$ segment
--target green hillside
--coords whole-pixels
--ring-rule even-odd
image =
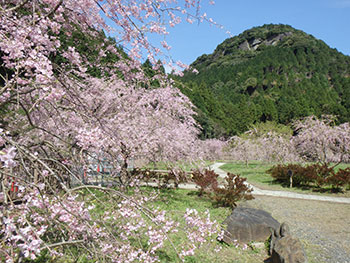
[[[313,114],[319,116],[323,114],[330,114],[337,115],[339,122],[350,121],[350,57],[346,56],[312,36],[286,25],[276,25],[270,24],[248,30],[237,36],[227,39],[217,47],[212,54],[199,56],[196,61],[192,63],[192,67],[198,69],[199,75],[187,71],[182,78],[176,79],[181,82],[181,89],[193,102],[197,106],[199,114],[198,119],[203,129],[202,137],[208,137],[237,134],[244,131],[254,123],[273,121],[283,124],[289,124],[293,119]]]

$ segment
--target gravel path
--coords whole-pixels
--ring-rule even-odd
[[[350,198],[329,197],[323,196],[305,194],[301,194],[283,191],[268,191],[252,186],[254,190],[253,193],[256,199],[243,202],[239,205],[261,209],[270,212],[274,218],[281,222],[287,222],[290,226],[292,235],[299,238],[302,242],[310,262],[343,263],[350,263]],[[226,176],[226,172],[218,168],[225,163],[216,163],[210,167],[223,178]]]
[[[296,193],[281,191],[268,191],[252,186],[254,190],[253,193],[256,199],[242,202],[239,205],[255,208],[262,209],[272,214],[273,217],[281,223],[286,221],[289,225],[291,230],[291,234],[301,240],[308,257],[309,263],[350,263],[350,198],[326,197],[319,195],[300,194]],[[224,179],[226,172],[218,168],[225,163],[216,163],[210,167]],[[182,184],[178,187],[188,189],[197,189],[194,184]]]
[[[246,201],[240,204],[244,206],[262,209],[271,213],[274,218],[281,222],[287,222],[290,226],[292,235],[299,238],[302,242],[308,256],[309,262],[350,263],[350,204],[343,204],[326,202],[305,200],[284,198],[267,196],[256,196],[254,200]]]
[[[281,191],[263,190],[256,187],[247,183],[253,190],[252,194],[255,196],[258,195],[271,196],[280,197],[293,198],[307,200],[330,201],[328,202],[345,203],[350,204],[350,198],[342,197],[336,197],[317,195],[306,194],[302,194],[291,192],[285,191]],[[210,168],[216,172],[221,178],[225,178],[227,173],[219,168],[221,166],[225,164],[226,163],[216,163],[210,166]]]

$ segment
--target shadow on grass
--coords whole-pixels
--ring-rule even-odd
[[[193,191],[186,194],[189,196],[199,196],[198,191]]]
[[[320,193],[337,194],[346,192],[341,188],[339,187],[332,187],[328,186],[326,187],[322,187],[315,185],[303,184],[299,184],[301,185],[295,185],[291,188],[294,189],[305,191],[310,191]],[[285,182],[283,182],[276,180],[265,180],[261,182],[263,183],[272,186],[280,186],[286,190],[291,189],[289,184]]]
[[[312,189],[313,192],[326,193],[333,193],[335,194],[340,193],[344,193],[346,192],[342,189],[338,187],[333,188],[331,187],[329,188],[316,188]]]
[[[175,260],[169,256],[166,252],[162,251],[157,251],[157,254],[159,258],[160,262],[170,262]]]

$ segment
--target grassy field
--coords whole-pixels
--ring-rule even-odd
[[[216,207],[208,197],[198,197],[197,191],[181,189],[159,189],[148,187],[143,187],[142,190],[146,195],[155,191],[158,197],[148,205],[148,208],[165,210],[167,214],[171,219],[180,224],[179,228],[179,232],[171,236],[172,241],[179,250],[182,246],[187,247],[190,245],[186,237],[186,232],[181,230],[185,227],[183,215],[188,208],[195,208],[200,214],[209,211],[212,220],[222,223],[232,211],[230,208]],[[194,256],[187,256],[185,262],[191,263],[202,262],[218,262],[223,263],[236,262],[240,263],[247,262],[263,262],[269,257],[264,246],[258,248],[253,243],[245,250],[241,247],[237,247],[219,242],[214,239],[209,243],[200,248]],[[268,201],[259,196],[256,200],[241,202],[242,205],[263,209],[271,213],[277,219],[281,222],[288,220],[290,216],[285,214],[285,210],[286,204],[280,202],[286,200],[287,204],[292,204],[292,202],[298,202],[302,203],[303,200],[296,200],[288,201],[288,199],[268,197]],[[236,173],[240,172],[243,176],[254,176],[254,174],[263,174],[267,167],[258,163],[247,168],[235,164],[233,167]],[[168,241],[164,247],[157,252],[160,262],[179,262],[175,252]],[[323,262],[315,260],[314,257],[317,253],[318,247],[303,237],[302,241],[308,255],[309,262]],[[293,212],[293,216],[300,215],[292,220],[294,230],[298,227],[297,221],[302,221],[300,229],[304,229],[307,218],[302,217],[304,211],[299,211]],[[92,211],[92,216],[97,218],[102,215],[105,209],[114,209],[115,204],[110,207],[106,206],[103,208],[93,201],[96,206]],[[57,263],[70,262],[69,258],[59,259],[53,259],[46,257],[41,260],[29,261],[38,263],[47,262]],[[102,192],[93,190],[92,192],[101,200],[108,200],[108,197]],[[298,203],[286,209],[289,212],[304,207]],[[80,193],[85,200],[89,200],[91,196],[86,190]],[[74,261],[84,263],[91,262],[82,255],[81,260]],[[266,184],[263,179],[259,179],[262,185]],[[220,252],[215,251],[219,246]],[[326,212],[330,209],[323,208]],[[132,196],[132,190],[128,193]],[[308,201],[313,208],[312,202]],[[325,205],[321,201],[320,205]]]
[[[290,188],[282,185],[274,181],[274,180],[266,171],[271,168],[275,164],[268,164],[256,161],[250,162],[247,167],[245,163],[233,162],[227,162],[219,168],[223,170],[235,174],[239,174],[243,177],[247,178],[248,182],[253,185],[264,190],[290,191],[294,192],[307,194],[307,193],[328,195],[335,196],[339,196],[350,197],[350,190],[347,191],[334,193],[330,187],[325,187],[321,189],[316,187],[308,187]],[[344,169],[345,168],[350,167],[350,164],[339,164],[336,168],[336,170],[340,168]]]
[[[188,163],[181,162],[173,164],[171,164],[171,166],[175,166],[180,168],[184,170],[185,171],[190,171],[199,167],[208,167],[212,164],[216,162],[214,161],[200,161],[196,162]],[[170,167],[168,163],[160,162],[157,163],[153,163],[146,165],[143,167],[142,168],[154,170],[166,170]]]
[[[172,241],[179,250],[182,246],[186,247],[190,246],[186,237],[186,231],[182,231],[185,227],[183,216],[188,208],[193,208],[202,213],[209,211],[212,220],[222,223],[225,219],[233,211],[229,208],[216,207],[208,197],[198,197],[197,191],[181,189],[157,189],[149,187],[142,187],[145,194],[156,191],[158,197],[147,206],[152,210],[155,209],[165,210],[170,218],[179,224],[179,232],[170,236]],[[244,249],[212,240],[212,242],[206,244],[198,250],[194,256],[187,256],[185,262],[189,263],[202,262],[218,262],[222,263],[229,262],[263,262],[269,257],[264,246],[258,248],[250,243],[248,249]],[[248,167],[243,163],[226,162],[226,164],[219,168],[232,173],[239,174],[243,177],[247,178],[248,182],[262,189],[290,191],[303,193],[322,194],[327,194],[335,196],[350,196],[349,192],[333,194],[329,192],[324,193],[316,192],[312,189],[305,189],[284,187],[274,182],[271,176],[265,172],[274,165],[270,164],[264,164],[260,162],[251,162]],[[296,222],[302,222],[300,229],[304,229],[306,223],[304,221],[304,211],[297,210],[303,206],[303,200],[294,200],[269,197],[262,197],[258,196],[256,200],[243,202],[241,204],[263,209],[269,212],[281,222],[288,221],[290,215],[286,216],[285,214],[295,210],[292,214],[301,216],[292,220],[293,225],[293,229],[298,229]],[[160,262],[179,262],[175,252],[169,242],[166,242],[164,247],[157,252]],[[309,262],[321,262],[316,257],[319,244],[314,245],[314,240],[308,240],[306,234],[302,241],[308,255]],[[102,215],[105,209],[114,209],[115,203],[110,206],[100,207],[98,203],[93,202],[97,207],[91,211],[93,217],[97,218]],[[38,263],[47,262],[57,263],[68,262],[73,262],[66,258],[58,260],[46,256],[43,260],[29,261]],[[109,199],[104,193],[96,190],[92,192],[100,199],[105,200]],[[90,200],[91,195],[87,191],[82,191],[81,195],[83,199]],[[286,205],[281,202],[286,201],[288,205],[294,202],[302,202],[296,204],[290,208],[285,209]],[[82,255],[81,260],[75,262],[85,263],[90,262]],[[349,165],[341,164],[339,168],[349,167]],[[312,208],[315,203],[309,201]],[[165,168],[158,165],[157,169]],[[270,198],[266,202],[264,198]],[[213,162],[206,162],[209,165]],[[328,207],[325,211],[331,210]],[[220,248],[219,252],[215,249]],[[132,191],[128,193],[132,195]],[[320,205],[324,205],[321,201]]]
[[[142,191],[146,195],[156,190],[157,198],[147,205],[152,210],[157,209],[164,210],[171,219],[179,224],[178,228],[179,232],[169,236],[179,251],[183,245],[186,249],[191,245],[186,237],[184,215],[187,209],[196,209],[199,213],[204,215],[205,211],[209,211],[211,220],[216,220],[220,225],[232,211],[230,208],[216,207],[208,197],[198,197],[197,191],[181,189],[160,189],[149,187],[142,187]],[[190,263],[204,262],[217,262],[224,263],[235,262],[239,263],[248,262],[262,262],[269,257],[267,251],[264,247],[257,248],[252,244],[246,249],[232,245],[228,245],[214,239],[200,248],[199,248],[194,256],[187,256],[184,261]],[[157,252],[160,262],[180,262],[177,257],[175,252],[170,243],[166,241],[164,247]],[[93,210],[96,216],[103,214],[103,209],[95,202],[96,208]],[[101,200],[104,200],[103,192],[93,191]],[[128,193],[132,196],[132,190]],[[219,247],[220,251],[216,251]]]
[[[187,208],[192,208],[197,210],[198,212],[203,213],[208,210],[211,216],[211,219],[221,223],[225,220],[227,216],[231,214],[232,210],[228,208],[218,207],[214,206],[209,198],[202,197],[198,197],[197,192],[192,190],[176,189],[163,189],[157,190],[159,194],[158,199],[154,201],[152,205],[166,211],[171,218],[180,224],[180,229],[184,227],[183,216]],[[259,249],[252,246],[245,250],[231,246],[215,241],[202,247],[195,256],[187,257],[185,262],[256,262],[262,262],[268,257],[267,252],[264,247]],[[173,250],[170,246],[166,246],[164,250],[159,253],[162,262],[176,262],[176,257]],[[178,246],[181,247],[185,239],[183,235],[176,235],[176,239],[172,241]],[[215,252],[215,250],[219,245],[220,249],[220,252]]]
[[[204,215],[204,212],[209,211],[211,220],[215,220],[219,223],[223,222],[227,216],[233,211],[229,208],[215,207],[212,203],[209,198],[203,197],[198,197],[197,191],[180,189],[159,189],[148,187],[142,187],[142,191],[146,194],[156,191],[157,197],[155,200],[148,204],[148,208],[165,210],[167,215],[174,221],[179,223],[178,232],[170,235],[171,240],[180,252],[182,246],[187,248],[191,245],[186,237],[186,231],[181,231],[185,229],[184,216],[187,208],[196,209],[199,213]],[[267,251],[264,247],[257,248],[254,244],[250,244],[245,250],[242,246],[238,247],[220,242],[214,239],[207,243],[203,247],[199,248],[194,256],[187,256],[184,262],[191,263],[195,263],[199,262],[204,263],[214,262],[223,263],[235,262],[239,263],[252,262],[262,262],[269,257]],[[92,263],[93,261],[87,259],[87,255],[80,254],[72,248],[70,252],[74,254],[75,261],[67,255],[63,257],[51,257],[44,251],[40,257],[35,260],[30,260],[24,261],[30,263],[41,263],[45,262],[58,263],[68,262],[69,263],[77,262],[82,263]],[[180,262],[174,250],[168,241],[165,241],[164,247],[156,252],[161,262],[165,263],[170,262]],[[103,214],[106,209],[114,209],[115,204],[110,206],[107,201],[107,206],[100,206],[98,202],[93,201],[95,208],[90,211],[92,218],[98,219]],[[90,191],[101,201],[107,200],[109,198],[102,192],[94,189]],[[81,197],[87,201],[91,198],[91,194],[86,191],[81,191]],[[128,193],[132,196],[132,190]],[[219,247],[220,251],[216,251]]]

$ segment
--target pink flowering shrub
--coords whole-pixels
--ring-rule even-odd
[[[6,205],[7,213],[4,204],[0,206],[2,225],[0,232],[3,242],[0,258],[6,262],[15,262],[21,258],[28,258],[35,259],[42,250],[48,250],[50,256],[66,257],[69,255],[70,260],[78,259],[83,255],[93,261],[103,259],[109,262],[159,262],[158,251],[162,249],[167,241],[172,244],[170,237],[174,237],[179,231],[186,231],[187,245],[179,248],[174,248],[178,253],[178,259],[182,260],[187,256],[191,255],[205,243],[214,242],[220,231],[220,227],[216,222],[211,220],[208,211],[202,218],[196,210],[187,210],[184,216],[185,224],[185,229],[179,229],[179,224],[170,219],[163,210],[147,209],[147,203],[155,197],[149,197],[137,195],[127,196],[115,190],[97,187],[80,187],[65,197],[50,196],[42,193],[43,185],[27,194],[21,186],[21,204]],[[79,254],[70,254],[69,250],[75,246]],[[73,193],[80,190],[85,189],[85,194],[77,195]],[[82,200],[83,196],[89,199]]]

